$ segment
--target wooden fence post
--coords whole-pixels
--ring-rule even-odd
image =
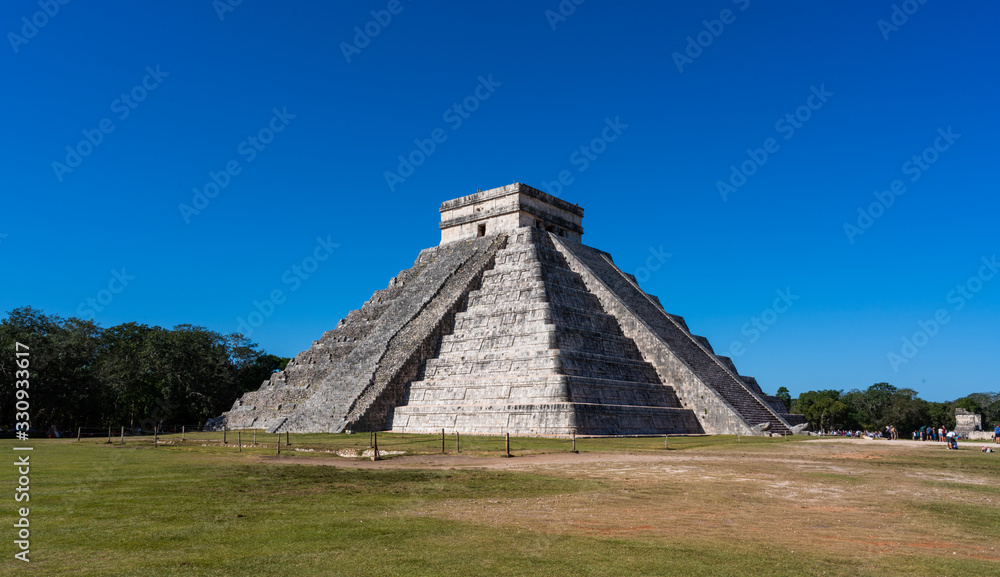
[[[81,440],[82,432],[82,427],[78,427],[78,434],[77,441],[79,441]]]
[[[224,423],[224,433],[223,444],[226,444],[227,442],[227,427]]]
[[[112,444],[112,429],[109,425],[108,432],[108,439],[106,443],[107,444]]]
[[[441,453],[445,455],[445,430],[446,429],[442,428],[441,433]]]
[[[186,440],[185,439],[186,427],[182,425],[182,442]]]
[[[158,425],[154,425],[154,447],[156,447],[158,442]]]
[[[238,452],[241,452],[242,450],[241,435],[241,431],[238,431]]]
[[[510,457],[510,438],[509,433],[508,431],[505,435],[505,441],[506,457]]]
[[[457,453],[460,453],[460,434],[457,430],[456,433],[456,449]]]
[[[124,426],[122,426],[121,429],[121,444],[124,445]]]
[[[371,460],[375,461],[379,460],[379,454],[377,442],[377,432],[373,432],[372,439],[373,447],[373,451],[372,455]]]
[[[576,440],[576,436],[575,429],[572,434],[572,451],[573,453],[577,453]]]
[[[286,446],[290,446],[290,431],[288,430],[286,430]]]

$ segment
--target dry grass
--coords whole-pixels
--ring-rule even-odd
[[[417,453],[378,462],[342,458],[325,452],[273,454],[273,448],[236,450],[199,441],[153,448],[148,442],[113,447],[96,442],[39,441],[32,461],[40,466],[33,478],[33,560],[27,574],[125,576],[206,575],[459,575],[822,575],[991,575],[1000,565],[1000,453],[984,454],[968,443],[955,453],[939,445],[840,440],[699,438],[671,439],[669,451],[656,439],[581,440],[579,454],[566,452],[565,441],[517,439],[517,458],[499,458],[494,439],[470,439],[469,447],[484,446],[471,454],[434,454],[435,444],[397,436],[387,445],[418,447]],[[308,438],[315,448],[356,446],[358,438]]]

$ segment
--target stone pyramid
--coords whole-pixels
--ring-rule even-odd
[[[359,309],[354,311],[256,391],[248,393],[210,426],[265,428],[269,431],[322,432],[389,430],[404,432],[456,431],[473,434],[557,435],[692,434],[785,434],[803,430],[805,418],[789,414],[780,400],[764,394],[753,377],[740,376],[730,358],[716,355],[706,339],[692,334],[681,317],[666,313],[656,297],[643,293],[633,276],[618,269],[608,254],[581,244],[583,208],[519,183],[447,201],[441,205],[441,245],[421,251],[413,267],[401,272]]]

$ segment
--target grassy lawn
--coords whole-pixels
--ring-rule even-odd
[[[31,458],[31,564],[13,560],[13,528],[7,528],[1,574],[107,576],[242,575],[576,575],[990,575],[1000,567],[1000,457],[965,446],[959,451],[779,439],[716,437],[671,438],[666,452],[661,439],[578,439],[579,455],[568,454],[568,439],[512,439],[513,459],[502,459],[503,441],[495,437],[462,437],[462,460],[456,460],[453,436],[445,440],[448,456],[440,456],[440,436],[379,435],[379,448],[424,456],[394,458],[379,464],[342,458],[326,451],[368,448],[368,435],[295,435],[277,458],[274,444],[236,451],[199,432],[192,441],[166,435],[167,445],[153,448],[149,439],[120,446],[97,441],[36,440]],[[6,486],[16,486],[15,467],[7,467]],[[15,504],[10,496],[4,517],[14,519]],[[0,449],[11,455],[12,441],[1,441]]]

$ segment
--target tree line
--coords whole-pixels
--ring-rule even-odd
[[[149,429],[158,424],[199,425],[229,409],[237,398],[255,389],[275,371],[284,369],[289,359],[265,353],[240,333],[225,335],[186,323],[170,329],[131,322],[104,328],[90,320],[46,314],[28,306],[10,311],[0,324],[0,424],[12,423],[16,412],[15,375],[19,369],[14,352],[17,341],[29,347],[30,419],[34,429],[43,432],[54,425],[64,431],[76,426],[120,426]],[[920,399],[914,390],[877,382],[866,389],[808,391],[793,399],[784,386],[777,393],[792,413],[804,414],[814,430],[883,430],[891,424],[904,434],[923,426],[955,428],[955,407],[982,414],[984,429],[1000,422],[1000,393],[976,393],[943,404]]]
[[[793,400],[785,386],[778,390],[778,394],[793,413],[802,414],[808,419],[813,430],[859,430],[880,431],[891,425],[904,435],[925,426],[955,428],[955,408],[962,408],[982,415],[983,429],[989,429],[1000,422],[1000,393],[976,393],[948,402],[932,402],[921,399],[913,389],[896,387],[888,383],[875,383],[865,390],[853,389],[846,392],[832,389],[805,392]]]
[[[289,359],[265,353],[240,333],[223,335],[205,328],[186,324],[169,329],[132,322],[104,328],[90,320],[49,315],[30,307],[22,307],[9,312],[0,324],[0,417],[0,423],[13,423],[15,412],[15,377],[16,373],[15,342],[29,346],[29,380],[30,420],[34,431],[44,432],[54,425],[60,430],[68,430],[75,426],[122,426],[151,430],[154,425],[171,424],[199,425],[229,409],[243,393],[254,390],[276,370],[283,370]]]

